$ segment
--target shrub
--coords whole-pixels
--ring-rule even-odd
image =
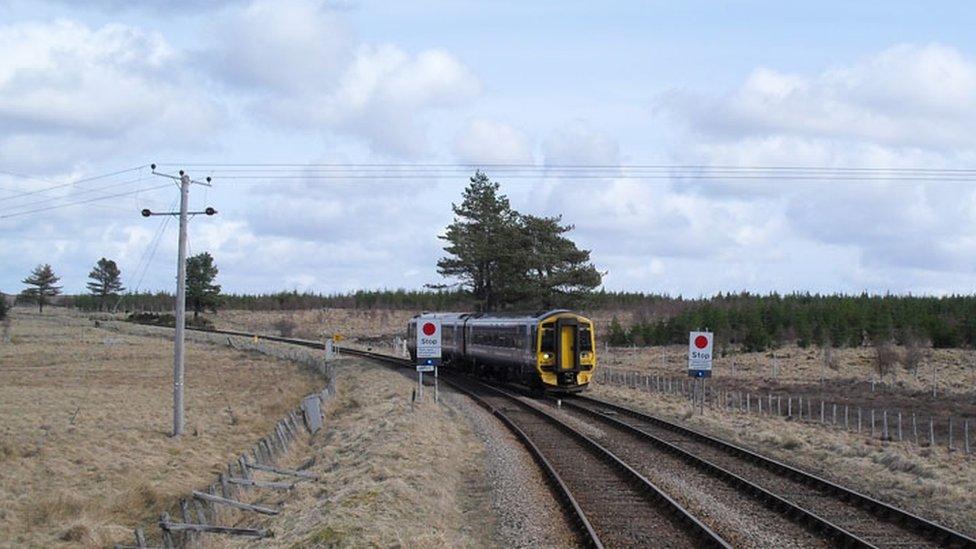
[[[173,314],[164,313],[141,312],[128,314],[126,321],[135,323],[158,326],[169,327],[175,327],[175,318]],[[185,326],[202,329],[213,329],[213,323],[205,318],[199,317],[200,318],[187,317],[185,320]]]
[[[887,375],[895,373],[895,368],[899,361],[898,352],[890,342],[885,342],[875,345],[875,365],[878,373],[882,379]]]
[[[289,338],[293,336],[297,325],[293,320],[285,318],[286,319],[281,319],[274,322],[273,326],[279,333],[283,337]]]

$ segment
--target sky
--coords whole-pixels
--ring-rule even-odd
[[[308,291],[328,293],[377,288],[418,288],[441,281],[434,266],[443,253],[442,235],[471,170],[481,166],[521,212],[561,216],[604,275],[604,288],[693,296],[742,291],[945,294],[972,292],[976,262],[976,185],[970,176],[948,180],[683,177],[680,172],[652,180],[625,176],[637,165],[976,170],[976,10],[963,2],[602,2],[391,2],[294,0],[91,2],[0,0],[0,292],[17,293],[32,267],[50,262],[69,293],[83,292],[88,272],[101,256],[117,260],[129,290],[171,290],[175,276],[176,222],[168,217],[141,218],[139,210],[172,211],[179,194],[171,180],[150,174],[152,162],[165,174],[184,169],[195,179],[213,178],[212,187],[192,186],[190,209],[214,206],[219,215],[194,217],[189,224],[189,252],[214,254],[224,292]],[[417,178],[389,177],[403,168],[318,178],[326,164],[464,165],[464,169]],[[548,168],[568,164],[611,166],[597,178],[567,178]],[[497,164],[537,165],[528,178],[506,174]]]

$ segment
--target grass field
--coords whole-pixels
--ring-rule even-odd
[[[411,408],[410,397],[416,382],[373,362],[356,359],[337,360],[337,397],[327,406],[324,432],[313,438],[311,452],[317,460],[309,470],[321,476],[320,482],[299,484],[285,500],[279,517],[249,517],[248,525],[258,524],[275,532],[275,538],[261,542],[261,546],[299,548],[336,547],[478,547],[491,546],[492,518],[486,506],[483,466],[484,447],[458,412],[448,404],[435,405],[429,390],[424,401]],[[229,538],[214,541],[215,547],[252,547],[254,542]]]
[[[75,545],[96,546],[131,540],[131,528],[154,518],[178,496],[209,482],[225,462],[268,432],[275,421],[309,392],[321,389],[322,379],[292,363],[189,341],[187,349],[186,400],[187,434],[178,440],[169,436],[172,424],[172,344],[164,339],[111,332],[94,327],[91,321],[53,309],[43,315],[16,308],[13,318],[10,343],[0,343],[0,507],[0,547],[48,547],[67,542]]]

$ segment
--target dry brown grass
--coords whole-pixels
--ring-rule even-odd
[[[281,515],[266,519],[263,525],[275,531],[275,538],[262,542],[261,546],[301,548],[326,547],[470,547],[490,545],[490,517],[483,500],[488,489],[483,480],[484,447],[461,415],[447,403],[433,404],[431,391],[425,392],[425,401],[411,411],[410,394],[416,383],[397,373],[372,363],[356,359],[343,359],[336,363],[338,396],[326,409],[326,431],[313,439],[312,450],[317,459],[311,470],[321,475],[320,483],[303,483],[285,500]],[[221,546],[254,546],[253,542],[223,539]]]
[[[338,333],[348,338],[374,339],[380,341],[391,341],[394,336],[405,334],[407,321],[418,311],[392,310],[317,309],[294,311],[246,311],[234,310],[222,311],[215,315],[209,314],[205,316],[218,328],[260,333],[279,334],[282,327],[286,327],[295,337],[316,340]]]
[[[21,309],[15,311],[10,344],[0,344],[0,505],[0,546],[102,545],[131,540],[131,527],[152,519],[175,498],[212,481],[214,472],[269,430],[275,421],[309,392],[321,389],[322,379],[292,363],[190,341],[187,350],[187,436],[171,439],[172,344],[161,338],[111,332],[92,327],[92,323],[54,309],[40,316]]]
[[[593,396],[610,400],[671,419],[678,419],[690,426],[719,436],[838,482],[974,535],[976,531],[976,498],[972,498],[972,490],[976,483],[976,459],[966,456],[961,452],[948,452],[944,449],[925,449],[923,456],[907,444],[885,443],[852,433],[765,416],[707,410],[704,416],[690,413],[688,401],[680,397],[597,384],[593,388]]]
[[[835,368],[825,367],[823,350],[818,348],[803,348],[788,346],[774,351],[751,353],[737,353],[714,357],[714,375],[756,383],[773,380],[782,385],[801,385],[819,382],[822,374],[827,381],[863,381],[878,379],[877,356],[874,348],[833,349],[830,359],[836,364]],[[905,391],[930,391],[932,369],[936,369],[936,380],[940,395],[946,392],[957,394],[970,393],[976,385],[976,351],[965,349],[925,349],[919,367],[918,378],[903,370],[894,369],[885,381]],[[602,365],[639,370],[657,375],[683,375],[687,366],[687,346],[672,345],[660,347],[599,349],[598,357]],[[897,352],[904,356],[905,349],[898,348]]]

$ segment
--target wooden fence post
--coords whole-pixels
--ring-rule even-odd
[[[948,449],[950,452],[954,450],[953,445],[953,427],[952,416],[950,415],[948,419]]]
[[[929,431],[930,447],[933,448],[935,447],[934,430],[934,422],[932,417],[930,415],[929,427]]]
[[[918,435],[916,415],[914,411],[912,414],[912,426],[914,443],[917,447],[919,443],[918,440]]]
[[[968,454],[970,453],[969,425],[968,418],[964,422],[964,427],[965,449],[965,453]]]

